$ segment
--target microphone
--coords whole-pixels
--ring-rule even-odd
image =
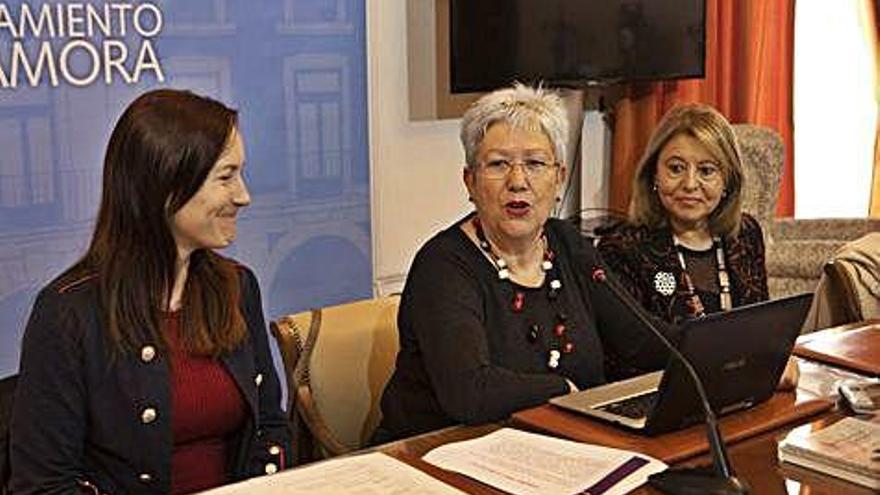
[[[707,438],[713,463],[712,469],[696,468],[671,469],[649,476],[648,483],[663,492],[674,495],[730,495],[749,494],[749,489],[746,483],[736,478],[730,465],[723,439],[720,433],[715,415],[705,393],[702,382],[690,362],[667,338],[646,315],[645,311],[619,283],[607,274],[601,266],[595,266],[592,272],[592,280],[608,288],[661,342],[669,351],[673,357],[684,366],[693,382],[703,409],[707,431]]]

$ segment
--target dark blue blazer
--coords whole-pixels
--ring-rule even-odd
[[[11,489],[13,494],[129,493],[157,494],[169,492],[172,448],[171,411],[168,362],[160,347],[145,341],[137,354],[111,358],[111,345],[105,334],[95,278],[86,277],[70,283],[56,280],[39,293],[23,338],[19,378],[11,425]],[[242,290],[240,303],[249,331],[249,340],[236,351],[221,358],[242,392],[251,411],[245,426],[235,438],[227,471],[233,481],[288,467],[290,458],[290,433],[280,403],[280,387],[270,353],[258,284],[251,270],[240,267]]]

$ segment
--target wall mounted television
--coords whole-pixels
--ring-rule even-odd
[[[485,91],[509,84],[515,80],[526,82],[544,81],[547,85],[576,87],[622,82],[703,77],[704,73],[705,51],[705,0],[450,0],[450,63],[451,89],[453,93]]]

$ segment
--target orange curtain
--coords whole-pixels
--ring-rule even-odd
[[[792,97],[794,0],[706,0],[706,59],[704,79],[697,79],[627,85],[614,108],[613,154],[610,187],[610,208],[625,211],[629,201],[632,179],[637,163],[655,125],[667,110],[680,103],[701,102],[713,105],[732,122],[757,124],[774,128],[782,137],[785,148],[785,161],[776,213],[780,216],[792,216],[794,208],[792,140]]]
[[[880,218],[880,47],[878,47],[878,43],[880,28],[880,3],[874,2],[873,9],[866,8],[867,19],[866,34],[869,44],[874,49],[873,53],[875,68],[875,99],[878,109],[877,121],[875,134],[873,176],[872,189],[870,205],[870,212],[869,216],[873,218]]]

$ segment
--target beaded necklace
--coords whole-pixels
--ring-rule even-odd
[[[719,295],[721,310],[726,311],[732,309],[732,301],[729,278],[726,266],[722,242],[719,236],[713,236],[713,246],[715,250],[718,275],[718,280],[720,291]],[[688,306],[691,311],[693,317],[701,317],[705,316],[705,308],[699,297],[696,293],[694,285],[688,271],[681,243],[677,236],[673,234],[673,242],[676,249],[677,255],[683,274],[684,280],[688,290]]]
[[[545,232],[542,232],[540,240],[544,247],[541,268],[545,274],[545,279],[544,283],[547,287],[547,298],[556,314],[554,320],[552,332],[555,339],[551,343],[547,363],[548,368],[555,371],[559,366],[559,361],[563,355],[572,353],[575,349],[575,345],[568,337],[572,329],[568,325],[568,318],[566,314],[559,306],[559,293],[563,287],[554,262],[555,254],[551,249]],[[525,293],[510,280],[510,270],[505,260],[497,255],[486,237],[479,218],[474,216],[471,221],[475,231],[479,246],[492,262],[497,271],[499,280],[507,281],[513,286],[514,296],[511,302],[511,310],[518,314],[522,313],[525,307]],[[529,323],[527,327],[526,336],[527,341],[533,345],[537,343],[543,328],[537,323]]]

